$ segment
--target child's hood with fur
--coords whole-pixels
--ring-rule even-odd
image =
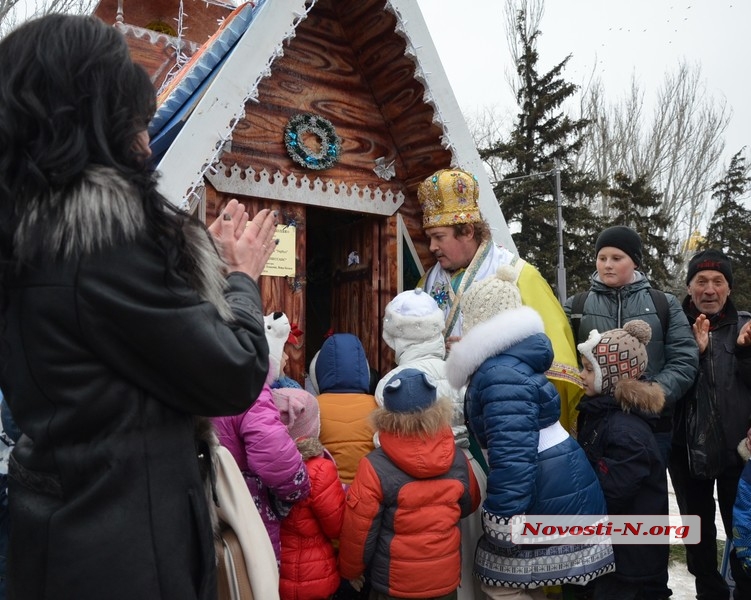
[[[659,415],[664,407],[665,401],[665,395],[663,387],[655,382],[649,382],[641,380],[624,379],[615,384],[614,396],[624,412],[635,412],[647,415]]]
[[[465,385],[471,376],[487,358],[503,353],[527,338],[538,333],[544,333],[544,325],[541,317],[533,308],[522,306],[522,307],[505,311],[494,316],[466,333],[461,340],[453,345],[446,361],[446,368],[448,379],[452,386],[458,389]],[[548,363],[539,370],[544,371],[548,369],[552,360],[552,350],[549,357],[541,355],[537,358]]]

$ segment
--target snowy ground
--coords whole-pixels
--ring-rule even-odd
[[[669,585],[673,592],[671,600],[695,600],[695,591],[694,578],[688,571],[684,563],[671,563],[669,570]],[[670,515],[676,515],[680,514],[671,485],[669,480],[669,489]],[[724,540],[725,536],[724,529],[718,512],[717,511],[716,524],[718,535],[718,539]]]

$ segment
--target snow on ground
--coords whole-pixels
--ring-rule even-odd
[[[670,600],[695,600],[696,594],[695,589],[694,578],[688,571],[684,563],[671,563],[669,570],[669,585],[673,592]],[[669,488],[669,515],[675,515],[680,514],[670,480],[668,480]],[[719,511],[716,512],[716,524],[718,535],[718,539],[723,540],[725,539],[724,529],[720,518]]]

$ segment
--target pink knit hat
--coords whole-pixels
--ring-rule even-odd
[[[315,396],[302,389],[296,388],[276,388],[271,390],[273,400],[280,412],[282,422],[286,425],[293,440],[308,438],[318,438],[320,431],[320,416],[318,402]]]

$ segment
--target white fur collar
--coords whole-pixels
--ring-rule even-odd
[[[505,311],[476,326],[463,336],[461,340],[453,345],[446,362],[448,380],[454,388],[461,388],[486,359],[500,353],[534,334],[544,332],[544,324],[539,314],[530,307],[523,306],[517,309]]]

